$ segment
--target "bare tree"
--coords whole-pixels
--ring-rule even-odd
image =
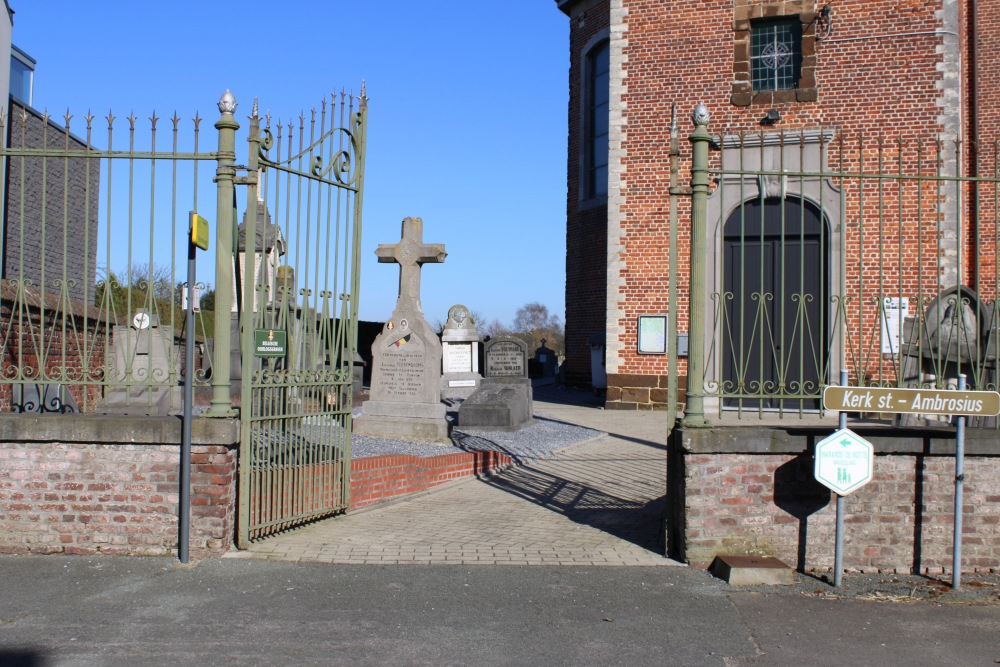
[[[542,338],[546,340],[546,347],[560,354],[563,350],[564,331],[559,317],[550,313],[545,305],[534,301],[516,310],[513,326],[513,333],[526,342],[531,350],[541,345]]]

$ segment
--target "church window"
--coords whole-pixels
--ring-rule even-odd
[[[819,96],[815,7],[811,0],[786,0],[772,3],[737,3],[733,10],[733,78],[731,104],[742,107],[757,106],[765,110],[780,104],[817,102]]]
[[[802,60],[801,36],[802,38],[801,23],[797,17],[789,19],[754,21],[751,28],[751,51],[750,55],[752,86],[754,91],[777,90],[786,90],[798,87]]]
[[[589,198],[604,197],[608,194],[609,99],[610,51],[608,42],[602,42],[587,54],[587,78],[585,132],[586,138],[584,148],[585,155],[584,184],[585,196]]]

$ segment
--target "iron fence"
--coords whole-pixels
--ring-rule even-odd
[[[928,140],[915,137],[850,136],[836,129],[820,129],[779,133],[763,132],[691,137],[716,149],[699,162],[696,150],[692,183],[705,173],[711,180],[703,221],[698,220],[697,200],[692,210],[694,229],[692,267],[691,338],[703,340],[703,371],[703,383],[692,383],[696,411],[700,398],[707,414],[801,418],[821,411],[822,389],[846,368],[853,386],[955,388],[960,373],[967,376],[970,389],[997,389],[996,365],[1000,350],[1000,257],[1000,176],[998,143]],[[696,314],[697,264],[704,261],[704,317]],[[690,359],[689,370],[699,376],[697,360]]]
[[[20,411],[119,411],[160,412],[179,409],[184,312],[188,211],[199,209],[199,190],[211,186],[212,169],[198,169],[204,161],[216,161],[216,154],[200,149],[200,118],[184,121],[175,114],[165,122],[154,113],[147,119],[86,115],[80,123],[68,112],[58,119],[12,102],[10,117],[0,119],[0,135],[9,137],[8,145],[0,149],[6,171],[0,185],[6,209],[2,238],[3,274],[0,317],[0,409]],[[204,383],[211,365],[207,341],[212,335],[211,322],[197,318],[199,381]]]

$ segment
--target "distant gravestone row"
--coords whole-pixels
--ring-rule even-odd
[[[482,350],[482,370],[480,366],[480,337],[469,309],[459,303],[449,310],[447,322],[439,338],[426,321],[420,305],[420,273],[423,263],[442,263],[447,255],[444,244],[424,244],[423,223],[419,217],[403,219],[400,243],[380,245],[376,251],[379,262],[400,264],[399,292],[395,309],[372,346],[373,367],[369,400],[363,402],[361,415],[354,420],[354,432],[383,437],[449,443],[445,400],[461,401],[458,414],[459,425],[464,429],[512,430],[530,423],[532,414],[532,382],[529,378],[529,364],[541,368],[541,377],[554,378],[557,366],[556,354],[543,344],[530,361],[526,343],[512,337],[500,336],[487,341]]]

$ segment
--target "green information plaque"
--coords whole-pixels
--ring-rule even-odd
[[[286,355],[287,347],[287,332],[283,330],[265,329],[258,329],[254,331],[254,355],[257,357],[282,357]]]

